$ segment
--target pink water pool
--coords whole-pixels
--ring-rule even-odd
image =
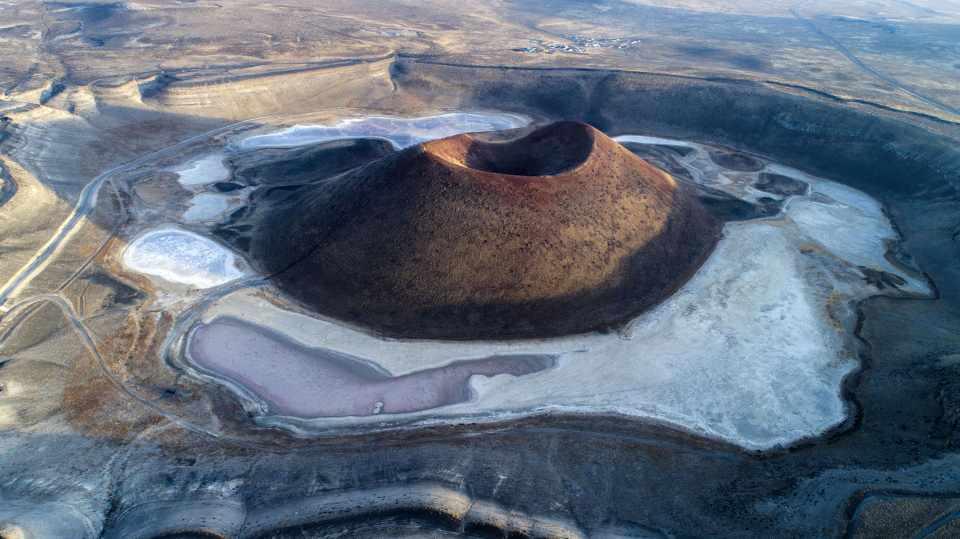
[[[454,361],[445,366],[394,376],[376,365],[375,358],[365,359],[322,348],[308,348],[266,328],[234,318],[220,317],[207,324],[199,324],[191,332],[187,347],[189,359],[207,372],[242,386],[266,403],[272,414],[307,418],[324,417],[360,416],[414,412],[467,401],[471,396],[468,382],[471,376],[526,375],[554,366],[555,358],[549,355],[502,355]]]

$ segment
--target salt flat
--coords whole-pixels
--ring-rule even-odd
[[[190,223],[195,223],[215,221],[222,219],[228,212],[242,205],[245,197],[234,194],[206,193],[199,193],[190,199],[190,205],[183,214],[183,221]]]
[[[191,232],[171,226],[165,226],[147,231],[136,238],[123,251],[122,262],[129,270],[160,278],[170,283],[183,284],[202,289],[218,286],[239,278],[245,274],[238,267],[236,258],[233,253],[212,240]]]
[[[178,180],[181,185],[188,188],[194,188],[222,181],[224,181],[229,178],[229,171],[223,162],[224,156],[221,152],[215,152],[198,157],[179,166],[172,170],[178,174]]]
[[[520,115],[504,113],[477,113],[459,112],[414,118],[380,117],[380,116],[344,119],[331,125],[297,125],[272,133],[249,136],[241,139],[236,145],[242,150],[250,150],[260,148],[287,148],[347,138],[375,138],[389,141],[399,150],[425,141],[467,132],[493,131],[521,127],[529,123],[529,119]]]
[[[282,311],[246,291],[225,298],[208,311],[206,318],[227,315],[269,326],[306,345],[359,356],[396,375],[443,366],[458,359],[499,354],[546,354],[559,356],[556,368],[523,376],[474,377],[470,383],[475,395],[470,401],[420,413],[393,416],[398,423],[427,422],[441,418],[463,421],[501,420],[512,417],[556,411],[611,413],[661,421],[753,449],[766,449],[820,433],[845,419],[845,406],[839,392],[840,380],[856,366],[841,332],[829,325],[823,308],[827,294],[810,283],[822,275],[808,275],[790,232],[777,224],[732,225],[714,255],[678,294],[652,311],[640,316],[624,334],[595,334],[539,341],[488,343],[473,343],[383,340],[340,324]],[[367,419],[298,418],[292,422],[300,428],[315,429],[373,423]],[[376,422],[390,421],[381,414]]]

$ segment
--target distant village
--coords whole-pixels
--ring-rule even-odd
[[[632,37],[618,37],[614,38],[604,37],[588,37],[571,34],[563,37],[570,42],[546,42],[542,40],[531,40],[532,46],[514,49],[518,52],[551,54],[559,52],[574,54],[586,54],[588,48],[621,49],[638,49],[642,44],[642,40]]]

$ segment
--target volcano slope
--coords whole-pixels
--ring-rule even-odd
[[[668,296],[699,267],[719,238],[720,224],[705,211],[688,186],[680,184],[588,124],[558,121],[512,141],[487,142],[472,134],[460,135],[418,145],[312,187],[310,191],[270,210],[252,239],[252,255],[285,291],[318,312],[392,336],[463,339],[541,337],[589,331],[617,325]]]

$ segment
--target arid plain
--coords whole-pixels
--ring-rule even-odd
[[[0,2],[0,537],[743,537],[953,537],[960,531],[960,2],[695,1],[341,2]]]

